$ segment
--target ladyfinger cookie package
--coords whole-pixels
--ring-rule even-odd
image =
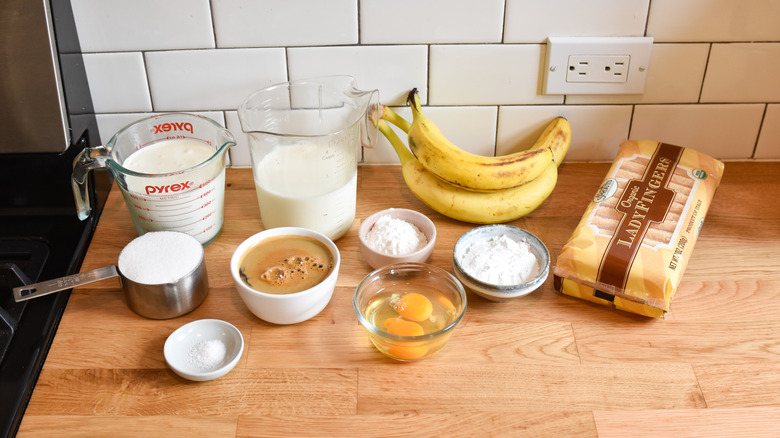
[[[557,259],[554,274],[555,288],[565,294],[646,316],[663,317],[669,309],[671,301],[685,271],[710,203],[722,177],[724,166],[722,162],[691,149],[653,141],[629,141],[622,143],[607,176]]]

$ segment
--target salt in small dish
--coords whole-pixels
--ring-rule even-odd
[[[221,377],[234,368],[243,353],[244,341],[241,332],[233,325],[225,321],[214,319],[204,319],[191,322],[180,327],[169,336],[164,345],[164,355],[167,364],[176,374],[184,378],[195,381],[208,381]],[[205,367],[204,364],[211,365],[196,357],[194,349],[198,348],[198,344],[203,341],[218,341],[217,346],[224,345],[224,355],[212,366]]]
[[[363,220],[358,231],[361,253],[368,264],[375,270],[391,264],[412,262],[425,263],[431,258],[434,249],[436,238],[436,227],[431,219],[419,212],[413,210],[400,208],[391,208],[374,213]],[[369,232],[383,215],[395,219],[400,219],[413,225],[425,235],[427,242],[423,247],[410,253],[394,255],[383,252],[373,248],[369,242]]]
[[[456,243],[453,252],[453,268],[455,275],[467,289],[482,297],[492,301],[501,302],[527,295],[539,288],[547,279],[550,268],[550,255],[548,249],[538,237],[527,231],[513,226],[499,224],[478,227],[471,230],[461,236]],[[530,246],[530,251],[536,258],[539,268],[537,275],[533,278],[521,284],[505,285],[491,284],[476,278],[465,269],[462,262],[466,248],[476,241],[485,240],[503,235],[517,242],[525,242]]]

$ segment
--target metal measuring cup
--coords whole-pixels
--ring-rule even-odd
[[[118,276],[125,294],[127,304],[130,309],[141,316],[151,319],[170,319],[186,314],[194,310],[205,300],[209,290],[207,274],[203,253],[197,267],[173,282],[153,284],[148,284],[135,281],[127,277],[122,271],[121,262],[122,258],[120,253],[119,263],[115,265],[14,288],[13,295],[16,302],[24,301],[106,279]]]

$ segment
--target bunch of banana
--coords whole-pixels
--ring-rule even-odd
[[[409,93],[407,101],[413,112],[413,121],[407,130],[409,148],[426,169],[445,181],[457,186],[472,190],[501,190],[519,186],[529,182],[540,176],[552,160],[559,165],[568,150],[571,137],[571,131],[567,120],[561,117],[554,119],[532,147],[527,150],[502,156],[484,156],[471,153],[460,148],[449,141],[432,121],[423,114],[418,93],[416,88]]]
[[[532,149],[541,152],[523,152],[511,155],[513,159],[502,157],[485,157],[468,153],[449,142],[432,122],[422,115],[416,90],[412,91],[409,99],[415,114],[413,122],[409,123],[387,107],[383,107],[377,123],[379,130],[386,136],[398,155],[401,162],[404,180],[413,193],[427,205],[442,214],[461,221],[480,224],[487,224],[508,222],[522,217],[535,210],[551,193],[557,182],[557,168],[568,150],[571,134],[568,122],[563,118],[557,118],[550,123]],[[497,167],[507,166],[506,172],[487,172],[478,177],[465,178],[466,172],[457,169],[441,170],[447,178],[427,167],[424,161],[410,151],[389,125],[388,121],[399,127],[409,135],[409,145],[416,143],[418,154],[426,156],[426,161],[435,169],[459,166],[485,168],[492,162]],[[525,162],[521,157],[534,161],[533,167],[526,164],[509,164]],[[452,175],[460,176],[459,183],[449,182]],[[519,168],[539,167],[537,171],[519,170]],[[483,179],[493,179],[490,183],[475,182]],[[428,146],[432,140],[438,144]],[[437,150],[441,153],[427,153]],[[538,157],[548,157],[538,161]]]

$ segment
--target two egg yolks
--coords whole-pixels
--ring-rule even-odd
[[[393,318],[388,318],[384,324],[387,331],[392,334],[403,336],[416,336],[423,335],[424,331],[421,325],[416,323],[427,320],[431,315],[433,308],[432,304],[428,298],[421,294],[417,293],[408,293],[391,302],[391,306],[401,316]]]

